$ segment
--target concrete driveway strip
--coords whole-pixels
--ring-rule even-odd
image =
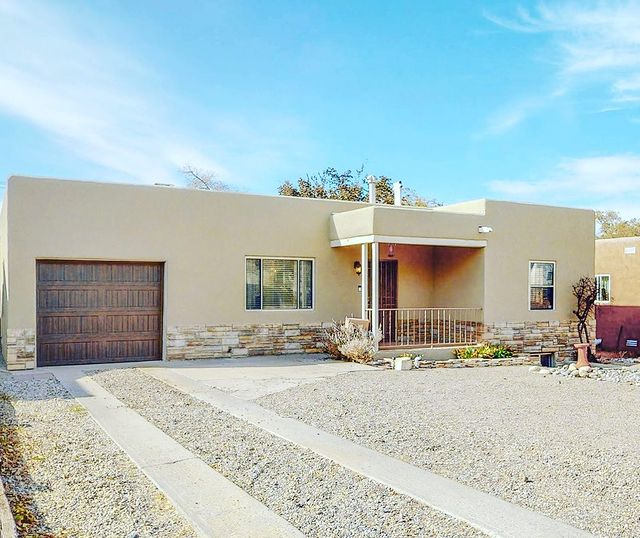
[[[94,419],[187,518],[199,534],[206,537],[299,537],[303,535],[285,520],[210,467],[204,462],[131,409],[126,406],[77,368],[56,369],[55,375],[67,390],[87,409]]]
[[[429,506],[467,523],[491,536],[503,538],[584,538],[592,536],[591,534],[517,505],[385,455],[292,419],[285,418],[252,402],[239,399],[168,368],[145,368],[145,372],[179,390],[295,444],[310,450],[364,476],[411,497]]]

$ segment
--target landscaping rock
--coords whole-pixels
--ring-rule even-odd
[[[52,536],[106,538],[129,536],[179,538],[195,537],[195,532],[169,501],[92,419],[85,409],[74,400],[55,379],[0,375],[0,392],[8,399],[0,403],[0,422],[3,427],[18,426],[19,454],[27,474],[23,476],[9,476],[5,468],[3,474],[8,492],[17,491],[31,498],[40,521],[28,536]]]
[[[581,528],[595,536],[625,538],[640,538],[640,466],[637,459],[640,442],[640,415],[637,411],[640,394],[635,386],[601,382],[590,379],[569,380],[569,367],[556,369],[547,377],[530,375],[524,367],[421,370],[406,376],[391,376],[384,372],[353,373],[260,398],[257,402],[283,415],[309,423],[324,430],[476,488]],[[595,366],[607,376],[617,375]]]
[[[202,459],[213,468],[231,480],[255,498],[286,519],[307,537],[382,537],[429,536],[481,537],[486,535],[466,524],[357,474],[310,451],[297,446],[176,390],[145,374],[144,369],[108,370],[95,376],[95,380],[126,404]],[[382,374],[385,378],[412,379],[414,375],[392,375],[373,371],[366,374]]]

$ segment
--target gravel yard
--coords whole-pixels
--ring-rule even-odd
[[[295,418],[395,457],[530,508],[601,536],[616,537],[638,537],[640,533],[640,390],[634,385],[600,382],[591,379],[555,378],[529,373],[526,367],[436,369],[402,372],[389,371],[353,373],[263,397],[257,402],[285,416]]]
[[[28,536],[101,537],[191,537],[195,535],[189,524],[176,512],[172,505],[95,423],[81,406],[75,403],[55,379],[33,379],[6,374],[0,376],[0,421],[4,454],[3,479],[7,481],[10,497],[29,509],[25,517],[31,519],[31,509],[35,516]],[[19,441],[18,453],[14,453],[7,442],[12,437]],[[10,470],[6,464],[9,459],[13,460]]]
[[[339,466],[307,450],[298,447],[172,388],[138,370],[108,370],[94,375],[94,379],[122,401],[257,499],[282,516],[308,536],[398,536],[453,536],[460,537],[483,536],[479,531]]]

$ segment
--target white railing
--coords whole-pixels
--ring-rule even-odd
[[[477,343],[481,330],[483,319],[482,308],[379,308],[378,313],[378,320],[379,328],[382,338],[379,346],[388,347],[427,347],[460,345]],[[372,310],[368,308],[367,313],[370,322],[372,317]]]

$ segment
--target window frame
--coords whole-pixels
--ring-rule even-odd
[[[556,309],[556,296],[557,266],[556,261],[552,260],[529,260],[528,265],[528,270],[527,274],[528,284],[527,293],[528,311],[533,312],[554,312]],[[532,286],[531,277],[531,266],[536,263],[545,264],[553,264],[553,284],[550,286]],[[531,290],[533,288],[552,288],[553,298],[553,307],[549,309],[531,308]]]
[[[244,274],[244,308],[246,312],[311,312],[315,310],[316,302],[316,259],[311,257],[279,256],[271,256],[245,255],[243,268]],[[311,301],[311,308],[263,309],[263,265],[262,261],[266,259],[269,260],[284,260],[305,261],[310,261],[312,274],[311,283],[312,288]],[[247,308],[247,259],[257,259],[261,260],[260,269],[260,308],[251,309]],[[298,266],[298,273],[297,278],[299,283],[299,263]],[[299,303],[299,290],[297,290],[297,298]]]
[[[601,277],[608,277],[608,287],[607,291],[608,295],[608,299],[606,300],[596,300],[596,304],[610,304],[611,300],[611,274],[610,274],[605,273],[595,274],[596,286],[599,292],[600,287],[598,285],[598,278]]]

